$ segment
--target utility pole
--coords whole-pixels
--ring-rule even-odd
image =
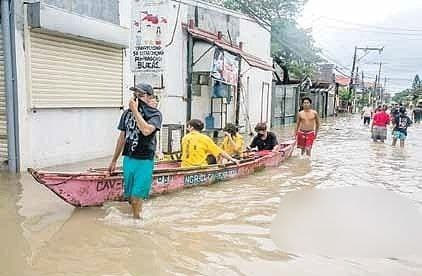
[[[386,92],[387,77],[385,77],[384,82],[384,86],[382,90],[381,99],[382,103],[384,100],[384,92]]]
[[[356,90],[354,84],[355,69],[356,65],[357,55],[357,51],[360,50],[364,51],[366,53],[370,51],[378,51],[380,55],[384,49],[384,47],[379,48],[369,47],[362,48],[355,46],[352,69],[350,82],[349,87],[349,93],[352,93],[353,90],[353,107],[355,107],[356,97]],[[374,88],[375,92],[375,97],[376,95],[376,87],[377,83],[375,81],[375,86]]]
[[[361,73],[362,79],[361,78],[362,88],[362,94],[363,98],[364,98],[366,91],[364,79],[364,74],[363,69]],[[370,101],[370,97],[368,94],[368,104]]]
[[[381,61],[379,65],[378,80],[378,87],[379,87],[378,89],[380,90],[379,97],[380,95],[380,100],[381,104],[383,100],[382,98],[382,94],[381,79],[381,73],[382,63]]]
[[[377,95],[377,89],[378,75],[375,76],[374,88],[374,92],[375,104],[373,104],[373,107],[377,105],[378,96]]]
[[[354,82],[353,84],[354,78],[354,74],[356,62],[357,55],[357,51],[358,47],[356,46],[355,46],[353,62],[352,67],[351,76],[349,86],[349,94],[350,96],[353,92],[353,96],[352,107],[353,109],[351,111],[353,114],[353,110],[355,107],[355,103],[354,105],[355,99],[355,95],[354,90],[355,92],[354,86]]]
[[[358,85],[359,83],[359,67],[356,68],[356,69],[355,84]]]

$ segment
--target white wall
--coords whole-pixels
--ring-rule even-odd
[[[25,171],[27,167],[42,167],[79,161],[112,155],[118,134],[117,125],[122,111],[117,108],[77,109],[61,109],[39,110],[35,113],[28,109],[28,99],[26,69],[29,65],[25,57],[25,47],[23,27],[23,6],[21,0],[17,8],[17,25],[16,34],[18,83],[21,169]],[[170,123],[183,124],[186,119],[187,35],[183,30],[181,23],[188,23],[188,5],[182,4],[173,42],[166,50],[166,71],[164,75],[164,87],[159,108],[163,113],[163,123]],[[270,39],[268,34],[249,19],[241,16],[240,25],[240,39],[244,44],[244,50],[249,53],[260,57],[270,63]],[[260,97],[262,89],[262,82],[267,82],[271,84],[271,72],[267,72],[257,69],[251,69],[243,77],[244,86],[249,75],[250,79],[249,111],[252,125],[260,121]],[[124,89],[123,104],[127,108],[129,99],[132,93],[128,89],[133,83],[133,75],[130,71],[129,62],[129,50],[128,48],[124,60]],[[192,118],[199,116],[203,119],[209,112],[209,95],[204,95],[199,99],[194,97]],[[131,0],[121,0],[119,4],[120,14],[120,24],[125,27],[130,27]],[[170,29],[169,42],[175,25],[178,3],[170,0],[168,14]],[[229,111],[234,120],[234,100]],[[242,72],[249,68],[243,61]],[[270,113],[267,119],[268,123],[270,119]]]
[[[186,85],[187,71],[187,37],[182,28],[182,22],[187,23],[188,9],[186,5],[181,4],[179,19],[175,29],[173,41],[171,45],[165,49],[166,72],[164,74],[164,84],[165,88],[161,97],[160,108],[163,114],[163,124],[184,124],[186,120],[186,110],[187,108],[185,99],[187,89]],[[170,43],[176,21],[178,7],[178,3],[170,1],[168,15],[169,21],[168,25],[170,26],[168,41]]]
[[[256,23],[249,20],[240,19],[240,39],[243,43],[243,50],[248,53],[260,58],[268,63],[268,64],[272,65],[271,50],[271,34]]]
[[[30,65],[25,55],[28,49],[25,47],[23,2],[16,4],[16,44],[17,66],[18,99],[19,105],[20,160],[21,170],[25,170],[29,167],[43,167],[75,162],[109,156],[113,153],[115,144],[118,134],[117,126],[122,111],[118,108],[98,108],[50,109],[39,109],[35,111],[29,109],[29,95],[27,89],[30,83],[26,75],[26,69]],[[130,75],[125,70],[123,86],[127,88],[129,84]],[[128,92],[126,93],[124,102],[127,103]],[[124,68],[129,68],[126,62]]]
[[[268,83],[270,86],[268,108],[268,116],[262,120],[266,122],[268,126],[270,126],[271,118],[271,95],[272,75],[272,71],[266,71],[256,68],[252,68],[244,61],[242,61],[242,72],[247,72],[243,74],[242,81],[245,93],[247,92],[247,80],[249,76],[249,95],[245,97],[248,98],[248,107],[250,122],[253,129],[257,122],[261,121],[261,119],[262,86],[263,82]],[[272,65],[271,50],[271,34],[257,24],[249,20],[241,19],[240,22],[240,39],[243,43],[243,49],[246,53],[251,54],[265,61],[269,64]],[[240,114],[243,116],[242,121],[244,121],[245,114]]]

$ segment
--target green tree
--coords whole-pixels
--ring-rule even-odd
[[[341,101],[346,102],[351,101],[352,97],[352,95],[351,90],[350,92],[347,88],[343,88],[343,87],[339,89],[339,96]]]
[[[406,102],[411,95],[413,94],[413,90],[411,89],[406,89],[400,92],[395,94],[393,98],[393,101],[398,102],[396,103]]]
[[[421,82],[420,78],[418,74],[416,74],[416,75],[413,82],[412,87],[415,90],[417,90],[421,88]]]
[[[297,17],[302,11],[307,0],[210,0],[213,2],[224,6],[230,9],[239,11],[246,14],[255,19],[264,28],[271,32],[271,53],[274,60],[281,66],[287,67],[291,76],[301,78],[314,72],[315,68],[315,64],[321,60],[318,55],[319,51],[314,45],[314,41],[309,31],[300,28],[297,23]]]

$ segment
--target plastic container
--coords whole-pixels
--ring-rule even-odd
[[[214,125],[215,121],[214,116],[213,118],[212,114],[211,114],[205,118],[205,128],[208,129],[214,129]]]

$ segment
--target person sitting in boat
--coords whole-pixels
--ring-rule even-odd
[[[230,123],[228,123],[224,129],[224,134],[225,136],[223,141],[221,145],[221,148],[227,153],[233,157],[237,158],[241,157],[244,144],[244,141],[242,136],[238,133],[238,129],[237,128],[234,124]]]
[[[274,151],[274,152],[279,150],[279,146],[276,135],[272,132],[268,131],[266,123],[258,123],[255,128],[255,132],[257,132],[257,135],[253,138],[252,142],[248,148],[246,149],[250,150],[254,149],[258,149],[258,151]]]
[[[212,139],[206,135],[202,134],[201,132],[204,127],[204,125],[202,121],[198,119],[193,119],[187,122],[187,129],[189,133],[183,137],[182,142],[182,161],[181,166],[182,168],[198,166],[205,166],[209,165],[207,161],[209,154],[218,158],[221,157],[230,161],[234,162],[238,165],[241,164],[239,160],[232,157],[214,143]]]

